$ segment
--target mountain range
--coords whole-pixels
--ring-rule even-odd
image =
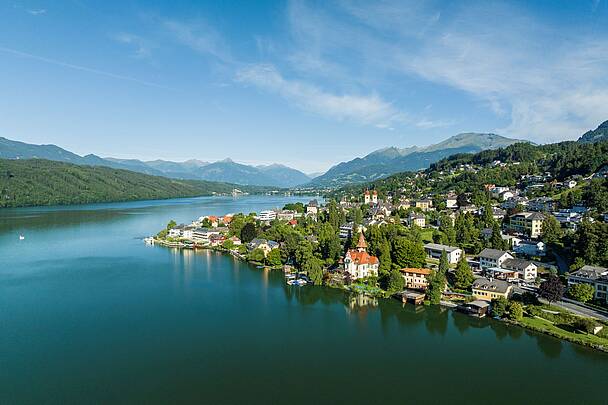
[[[586,143],[593,143],[608,140],[608,121],[606,121],[601,124],[594,130],[588,131],[579,138],[577,142]]]
[[[92,154],[81,156],[54,145],[33,145],[0,137],[0,158],[9,159],[31,159],[36,158],[82,165],[97,166],[104,166],[117,169],[129,170],[141,173],[171,178],[191,180],[203,180],[248,185],[280,187],[291,187],[308,182],[312,179],[302,172],[280,164],[253,166],[237,163],[229,159],[211,163],[192,159],[182,162],[175,162],[162,160],[146,161],[130,159],[103,158]]]
[[[494,149],[525,141],[513,139],[490,133],[461,133],[436,144],[425,147],[414,146],[402,149],[395,147],[384,148],[374,151],[362,158],[357,158],[347,162],[340,163],[332,167],[324,174],[313,179],[307,186],[314,187],[337,187],[348,184],[372,181],[398,172],[419,170],[428,168],[431,164],[444,158],[459,153],[475,153],[483,150]]]

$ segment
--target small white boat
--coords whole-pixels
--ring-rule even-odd
[[[304,280],[300,279],[295,279],[297,280],[288,280],[287,283],[288,285],[303,286],[307,284],[308,283]]]
[[[150,237],[146,237],[145,239],[144,237],[144,242],[147,244],[151,245],[154,244],[154,238]]]
[[[24,235],[19,235],[19,240],[24,240],[25,239]]]

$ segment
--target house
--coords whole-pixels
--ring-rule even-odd
[[[515,253],[530,256],[544,256],[546,252],[546,247],[544,242],[540,241],[523,240],[518,243],[513,245],[513,250]]]
[[[314,200],[312,200],[307,204],[306,209],[306,213],[308,214],[317,215],[318,213],[318,203],[316,199]]]
[[[536,212],[521,212],[510,216],[507,226],[507,229],[514,232],[527,235],[533,238],[538,238],[542,233],[542,224],[545,218],[543,214]]]
[[[499,199],[503,201],[506,201],[511,199],[515,197],[515,194],[511,191],[505,191],[499,195]]]
[[[347,239],[351,236],[353,231],[354,223],[350,222],[339,227],[339,237],[343,239]]]
[[[277,214],[275,211],[271,210],[264,210],[263,212],[262,210],[258,216],[258,220],[263,221],[271,221],[276,219],[277,218]]]
[[[260,249],[264,251],[265,257],[272,250],[278,248],[279,244],[275,241],[258,238],[256,238],[247,244],[248,250]]]
[[[479,255],[479,259],[480,267],[483,269],[491,267],[502,267],[503,262],[508,259],[512,259],[514,257],[507,252],[495,249],[486,248],[481,251]]]
[[[431,273],[431,269],[419,268],[405,268],[400,270],[401,273],[405,281],[405,288],[409,288],[413,289],[424,290],[428,287],[428,279]]]
[[[472,293],[473,297],[480,300],[489,301],[500,298],[509,298],[512,292],[513,287],[507,282],[503,280],[491,279],[480,277],[475,280],[472,285]]]
[[[441,256],[443,251],[445,251],[447,256],[448,262],[451,264],[456,264],[460,259],[463,253],[460,248],[451,246],[433,243],[428,243],[424,245],[424,248],[428,258],[430,258],[439,260]]]
[[[539,197],[528,202],[528,209],[533,211],[546,212],[550,212],[554,210],[556,205],[552,198],[543,196],[544,197]]]
[[[495,279],[504,280],[508,282],[513,282],[519,279],[519,274],[516,270],[512,270],[496,267],[489,267],[484,270],[484,275],[491,279]]]
[[[458,311],[473,316],[479,317],[483,317],[487,315],[490,305],[488,301],[482,300],[476,300],[470,302],[461,304],[457,308]]]
[[[293,219],[289,221],[288,224],[289,225],[293,228],[295,228],[296,225],[297,227],[298,221],[295,219]]]
[[[405,210],[410,208],[411,206],[410,201],[407,199],[401,199],[398,205],[398,209],[402,209]]]
[[[584,265],[581,269],[569,274],[568,279],[568,288],[576,284],[588,284],[593,286],[595,291],[594,298],[608,302],[608,268],[597,266]]]
[[[502,268],[519,272],[519,278],[529,282],[533,282],[537,276],[537,266],[532,262],[524,259],[518,258],[506,259],[502,264]]]
[[[233,236],[228,239],[236,246],[238,246],[242,244],[241,239],[235,236]]]
[[[363,233],[360,233],[358,242],[355,249],[350,249],[348,250],[344,259],[344,270],[350,275],[352,279],[356,279],[365,278],[371,276],[378,276],[379,261],[378,258],[367,253],[367,244],[363,235]]]
[[[182,236],[183,238],[191,240],[193,239],[193,233],[196,228],[195,226],[190,225],[183,227]]]
[[[457,208],[458,207],[457,200],[457,195],[452,193],[451,193],[446,196],[446,208],[451,209]]]
[[[505,192],[509,191],[509,187],[495,186],[489,190],[490,193],[493,198],[499,198],[501,194],[505,193]]]
[[[415,207],[418,208],[422,209],[423,211],[427,211],[431,209],[432,205],[432,200],[428,199],[423,199],[415,202]]]
[[[168,236],[174,238],[178,238],[183,236],[183,231],[185,227],[185,225],[183,224],[181,224],[169,229],[168,234]]]
[[[411,213],[410,213],[407,219],[408,224],[411,226],[412,225],[416,225],[420,227],[425,227],[426,225],[426,219],[425,215],[418,213],[413,212]]]
[[[219,246],[223,244],[226,239],[226,237],[225,236],[221,234],[216,234],[218,235],[211,235],[209,239],[209,242],[210,246]]]
[[[575,187],[576,187],[577,183],[575,180],[568,180],[570,181],[564,182],[564,184],[567,188],[571,189]]]

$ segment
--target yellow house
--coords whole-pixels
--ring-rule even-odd
[[[488,301],[499,298],[509,298],[513,287],[507,282],[503,280],[489,279],[482,277],[475,280],[472,285],[473,298]]]
[[[401,273],[405,281],[405,288],[408,288],[424,290],[428,287],[428,278],[431,272],[431,269],[417,268],[405,268],[400,270]]]
[[[418,208],[423,209],[421,210],[425,211],[429,210],[432,206],[432,201],[428,199],[422,199],[424,200],[419,200],[415,202],[415,207]]]

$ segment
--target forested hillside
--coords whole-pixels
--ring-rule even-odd
[[[130,171],[96,166],[83,166],[66,163],[37,159],[16,160],[0,159],[0,207],[12,207],[46,205],[59,205],[152,199],[159,199],[210,195],[214,193],[230,193],[234,186],[230,184],[191,180],[179,180],[147,175]]]

